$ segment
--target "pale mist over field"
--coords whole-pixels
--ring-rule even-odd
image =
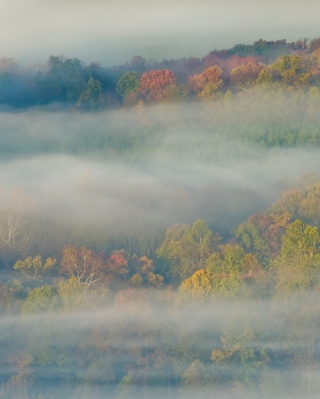
[[[198,306],[184,305],[177,300],[176,305],[168,305],[166,296],[173,295],[165,292],[151,292],[148,297],[138,292],[133,293],[130,301],[122,302],[120,294],[116,297],[113,305],[109,304],[102,306],[97,310],[90,309],[90,303],[82,305],[82,309],[65,311],[59,314],[55,313],[2,317],[0,323],[0,339],[4,355],[7,347],[14,347],[12,362],[22,363],[29,360],[21,349],[27,345],[28,353],[44,365],[33,364],[29,371],[38,376],[41,398],[128,398],[159,398],[243,399],[248,397],[248,391],[243,387],[235,385],[227,389],[220,384],[224,378],[251,376],[255,371],[261,374],[258,384],[252,387],[249,397],[267,399],[276,398],[317,398],[312,393],[319,385],[320,370],[311,361],[319,356],[319,334],[312,328],[308,331],[302,329],[306,335],[302,337],[300,328],[291,323],[297,312],[297,307],[289,301],[255,301],[241,300],[237,302],[214,300]],[[278,361],[267,359],[270,353],[279,354],[288,349],[296,353],[296,364],[280,373],[269,368],[270,363]],[[213,361],[214,351],[236,351],[234,362],[223,366]],[[8,389],[6,398],[28,398],[28,385],[22,383],[14,389]],[[138,370],[125,376],[116,387],[112,377],[120,373],[122,364],[127,363],[127,367],[138,366]],[[82,351],[91,353],[91,366],[86,370],[80,360]],[[201,360],[191,361],[195,353],[201,356]],[[286,340],[279,339],[279,331],[287,336]],[[182,375],[181,383],[177,386],[172,385]],[[299,385],[295,392],[292,388],[292,382]],[[2,368],[1,378],[9,371]],[[312,299],[316,302],[320,299],[318,294]],[[46,358],[54,358],[46,364]],[[183,351],[184,357],[178,356]],[[287,322],[283,320],[284,314]]]
[[[8,191],[22,186],[33,199],[40,216],[66,225],[85,224],[102,224],[111,232],[119,225],[152,225],[165,229],[174,223],[192,223],[201,217],[216,231],[228,235],[233,227],[252,214],[267,208],[280,196],[283,190],[290,188],[293,180],[309,172],[320,173],[319,150],[306,147],[292,149],[266,148],[245,142],[242,136],[229,137],[224,131],[231,127],[223,126],[215,127],[216,122],[213,109],[208,113],[200,103],[158,105],[147,107],[141,116],[136,109],[107,110],[96,113],[81,113],[66,111],[51,111],[44,109],[32,109],[16,113],[4,112],[0,114],[1,127],[2,157],[0,173],[1,187]],[[201,126],[202,118],[212,117],[212,125]],[[283,119],[288,122],[295,116],[289,112]],[[244,118],[259,118],[258,113]],[[267,112],[262,109],[260,118]]]

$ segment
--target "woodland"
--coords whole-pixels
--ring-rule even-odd
[[[51,56],[47,63],[20,67],[10,58],[0,58],[0,153],[1,157],[0,226],[0,399],[195,398],[317,398],[320,390],[320,82],[320,39],[293,42],[259,40],[250,45],[237,45],[230,49],[212,51],[203,58],[188,58],[154,61],[137,56],[127,63],[110,68],[60,56]],[[109,165],[112,176],[107,178],[85,172],[70,185],[65,176],[73,161],[75,170],[84,163],[99,168]],[[46,197],[28,174],[52,170],[52,159],[61,170],[45,183]],[[248,184],[251,175],[255,183]]]

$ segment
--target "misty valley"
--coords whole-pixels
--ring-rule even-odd
[[[267,42],[261,39],[251,45],[237,45],[230,49],[213,51],[204,57],[154,61],[137,56],[123,65],[105,69],[97,63],[87,65],[77,59],[51,56],[46,64],[21,67],[10,58],[0,59],[0,399],[201,398],[238,399],[317,398],[320,389],[320,38],[289,43],[284,40]]]

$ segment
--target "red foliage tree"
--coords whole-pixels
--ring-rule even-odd
[[[127,275],[129,271],[128,266],[128,262],[125,256],[125,251],[121,250],[123,251],[117,251],[110,255],[108,258],[106,263],[107,267],[107,280],[110,282],[117,284],[123,280],[125,280]]]

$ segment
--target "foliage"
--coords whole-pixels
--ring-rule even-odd
[[[28,278],[42,278],[53,275],[57,270],[57,263],[56,259],[48,258],[44,263],[41,257],[42,256],[38,255],[34,258],[28,257],[23,261],[18,260],[14,265],[13,269],[22,274],[23,277]]]
[[[157,256],[165,259],[170,262],[172,276],[175,278],[179,277],[183,280],[191,275],[195,271],[204,267],[206,261],[216,246],[219,240],[219,235],[214,235],[207,225],[203,220],[197,220],[192,226],[182,225],[177,225],[173,226],[167,230],[164,240],[156,252]]]
[[[102,278],[105,272],[105,267],[104,260],[102,254],[97,254],[93,251],[84,246],[78,248],[74,246],[69,245],[64,248],[59,272],[61,275],[65,275],[69,277],[73,277],[80,283],[89,286]]]
[[[139,80],[139,76],[137,72],[133,71],[134,72],[127,72],[118,80],[116,88],[116,92],[120,94],[124,98],[126,98],[130,93],[135,92],[138,90],[140,82]]]
[[[37,314],[42,312],[53,311],[57,311],[59,307],[59,301],[56,290],[54,287],[47,285],[40,287],[31,290],[22,306],[22,312],[24,315],[31,314]]]
[[[78,107],[91,110],[98,109],[102,104],[102,86],[100,82],[90,77],[84,89],[80,94],[78,101],[76,104]]]
[[[145,73],[140,77],[140,81],[138,90],[141,95],[148,101],[152,102],[165,100],[169,94],[171,89],[176,86],[176,79],[174,73],[170,71],[165,69],[166,70],[154,70]]]
[[[213,66],[208,68],[200,74],[189,77],[189,85],[190,89],[196,93],[200,99],[204,99],[208,98],[212,96],[220,90],[223,84],[222,75],[222,69],[216,66]]]

